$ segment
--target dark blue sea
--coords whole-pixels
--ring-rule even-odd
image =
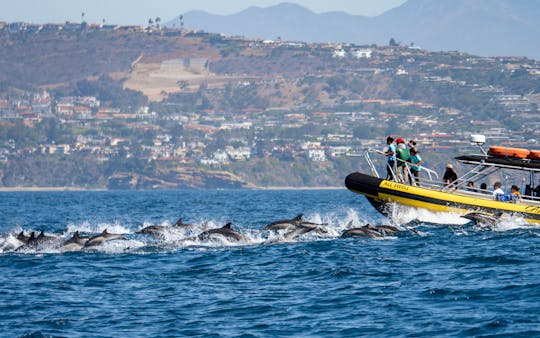
[[[327,337],[446,336],[459,337],[482,336],[540,336],[540,228],[525,224],[522,220],[510,218],[493,227],[472,225],[458,216],[396,207],[391,217],[382,216],[362,197],[346,190],[272,191],[235,190],[208,190],[204,191],[70,192],[22,192],[0,193],[0,337],[170,337],[174,336],[255,337],[294,336]],[[292,239],[278,233],[260,230],[265,225],[276,220],[292,218],[301,212],[308,221],[321,225],[326,231],[308,233]],[[88,249],[65,251],[58,245],[76,231],[91,236],[106,230],[110,233],[123,234],[125,239],[112,240]],[[346,228],[362,226],[367,223],[399,226],[407,231],[382,238],[340,239],[340,235]],[[195,225],[187,231],[172,231],[159,238],[135,233],[148,225],[170,228],[179,218]],[[222,227],[227,221],[243,236],[241,241],[213,238],[198,238],[197,234],[209,229]],[[53,239],[48,245],[22,248],[15,238],[21,231],[26,234],[43,231]]]

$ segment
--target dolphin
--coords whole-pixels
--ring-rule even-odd
[[[55,240],[58,237],[45,235],[44,231],[41,231],[39,235],[36,238],[37,243],[40,245],[45,243],[48,242]]]
[[[498,217],[492,214],[487,213],[483,212],[470,212],[460,217],[462,217],[468,219],[472,221],[476,224],[480,224],[489,226],[493,227],[497,225]]]
[[[147,234],[156,237],[163,237],[165,232],[169,230],[172,230],[176,228],[191,228],[196,226],[193,224],[183,223],[183,221],[181,217],[172,227],[161,226],[157,225],[151,225],[144,228],[136,232],[138,234]]]
[[[79,231],[76,231],[71,238],[63,242],[62,246],[61,246],[63,250],[69,251],[73,251],[82,249],[85,245],[86,243],[89,239],[89,237],[85,236],[81,236],[79,235]]]
[[[36,239],[35,233],[33,230],[30,234],[26,243],[29,246],[37,246],[38,242],[37,237]]]
[[[343,238],[380,238],[384,237],[384,234],[378,231],[376,226],[375,227],[370,224],[366,224],[366,225],[358,228],[354,228],[350,229],[344,231],[340,237]]]
[[[32,231],[29,236],[24,235],[24,231],[20,231],[22,232],[18,234],[17,239],[24,244],[17,249],[23,249],[29,247],[36,248],[54,240],[58,237],[45,235],[44,231],[41,231],[36,237],[35,232]]]
[[[27,244],[30,237],[25,235],[23,230],[17,235],[16,239],[25,244]]]
[[[320,226],[327,225],[326,223],[320,224],[302,220],[303,214],[298,214],[297,216],[291,219],[287,220],[281,220],[270,223],[261,229],[265,230],[276,231],[284,230],[289,231],[283,236],[287,239],[293,239],[302,235],[309,232],[315,231],[320,234],[324,234],[328,232]]]
[[[179,218],[175,224],[174,223],[174,227],[187,228],[196,226],[194,224],[184,223],[182,218]]]
[[[298,225],[292,230],[286,233],[284,236],[287,239],[293,239],[305,234],[321,228],[315,226],[310,226]]]
[[[389,225],[377,225],[379,226],[375,226],[376,230],[384,235],[389,235],[401,232],[404,231],[397,227]]]
[[[117,234],[111,234],[107,232],[106,228],[103,232],[95,236],[88,239],[84,245],[84,248],[87,248],[100,245],[106,242],[114,240],[126,240],[126,239],[123,235]]]
[[[167,227],[155,225],[150,225],[152,226],[148,226],[136,232],[138,234],[147,234],[156,237],[162,237],[167,228]]]
[[[303,221],[302,220],[303,214],[298,214],[297,216],[291,219],[287,220],[281,220],[270,223],[263,227],[262,230],[270,230],[275,231],[293,228],[294,227]]]
[[[23,232],[22,237],[20,233],[17,237],[22,243],[21,238],[24,241],[22,245],[15,249],[15,251],[19,251],[24,250],[28,248],[31,248],[36,249],[38,245],[38,242],[35,231],[32,231],[29,236],[25,236]],[[19,239],[19,235],[20,237],[21,239]]]
[[[224,226],[222,228],[214,229],[203,232],[196,237],[200,240],[207,239],[208,239],[216,235],[222,236],[229,240],[239,241],[243,239],[243,236],[238,232],[231,228],[232,223],[229,222]]]

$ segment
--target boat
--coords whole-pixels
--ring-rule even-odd
[[[345,180],[345,185],[351,191],[365,196],[370,203],[380,212],[386,215],[389,211],[388,206],[394,204],[402,205],[439,212],[450,212],[462,215],[473,212],[479,212],[498,217],[503,214],[515,215],[522,218],[531,223],[540,224],[540,186],[534,189],[535,174],[540,173],[540,161],[530,153],[539,154],[540,151],[531,151],[515,148],[491,147],[492,151],[484,151],[485,136],[482,135],[471,135],[471,141],[479,146],[480,150],[478,154],[463,155],[455,157],[458,162],[471,166],[470,170],[456,180],[449,184],[443,183],[434,171],[422,166],[422,176],[419,181],[404,182],[395,171],[391,169],[392,179],[380,178],[370,154],[385,156],[383,152],[368,148],[364,152],[364,156],[371,170],[370,174],[358,172],[350,173]],[[529,183],[525,186],[524,193],[518,201],[510,202],[503,201],[502,196],[494,196],[493,192],[467,186],[469,181],[477,182],[491,175],[496,174],[502,170],[513,170],[525,172],[529,179]],[[410,174],[410,163],[405,162],[406,171]]]

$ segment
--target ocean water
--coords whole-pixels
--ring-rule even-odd
[[[0,193],[0,337],[101,337],[105,336],[138,337],[203,336],[227,337],[308,336],[330,337],[387,336],[540,336],[540,228],[526,224],[518,218],[509,218],[492,228],[471,225],[458,216],[397,207],[390,218],[378,214],[363,197],[344,190],[285,191],[206,190],[198,191],[98,192],[28,192]],[[301,212],[310,222],[323,224],[324,232],[306,234],[294,239],[259,229],[273,221],[292,218]],[[64,252],[58,244],[77,230],[84,234],[93,235],[105,230],[127,238],[80,251]],[[341,232],[348,227],[362,226],[366,223],[396,225],[408,231],[381,239],[339,239]],[[204,230],[223,226],[227,221],[244,236],[239,242],[219,238],[199,239],[196,235]],[[15,237],[19,232],[42,232],[58,238],[45,246],[19,248]],[[157,238],[135,232],[149,225],[171,226],[180,217],[196,226],[186,231],[166,231],[164,236]]]

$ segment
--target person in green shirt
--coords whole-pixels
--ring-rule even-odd
[[[397,146],[396,147],[397,169],[397,174],[399,181],[404,183],[411,180],[408,172],[406,168],[406,162],[410,162],[410,155],[409,150],[405,144],[403,138],[399,137],[396,141]]]

